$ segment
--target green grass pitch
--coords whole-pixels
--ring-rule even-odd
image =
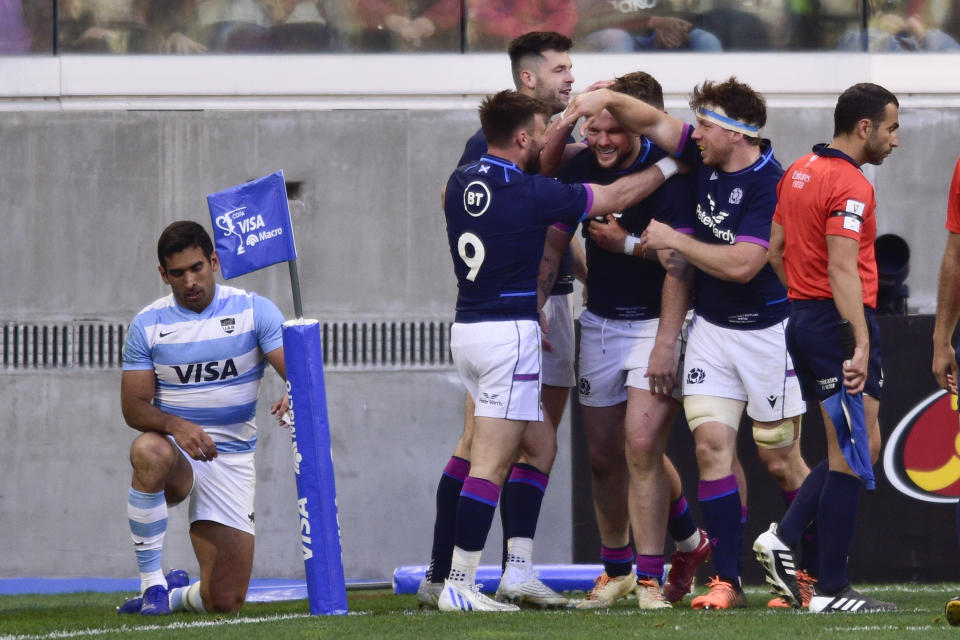
[[[902,610],[896,613],[815,615],[791,610],[766,610],[769,593],[759,587],[748,587],[749,608],[732,611],[694,611],[689,608],[689,596],[672,610],[653,612],[638,610],[634,601],[623,600],[608,611],[555,610],[551,611],[529,610],[507,614],[452,614],[418,609],[414,595],[396,595],[388,591],[361,591],[349,593],[349,616],[310,617],[306,600],[247,604],[240,615],[177,615],[148,619],[137,616],[117,616],[113,611],[126,594],[96,593],[0,596],[0,639],[123,638],[259,639],[282,640],[289,638],[454,638],[458,640],[474,638],[615,638],[672,639],[700,638],[746,640],[792,640],[796,638],[836,638],[847,639],[960,638],[960,628],[949,627],[942,610],[948,597],[960,593],[959,584],[901,584],[863,587],[863,592],[897,603]]]

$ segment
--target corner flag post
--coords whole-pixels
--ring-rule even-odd
[[[347,614],[345,581],[343,572],[334,475],[323,371],[322,347],[318,321],[303,318],[294,239],[282,171],[261,178],[207,196],[213,227],[223,232],[216,234],[215,242],[224,277],[228,279],[283,261],[288,262],[296,319],[283,323],[283,339],[292,444],[298,499],[298,514],[301,548],[305,567],[310,613],[314,615]]]

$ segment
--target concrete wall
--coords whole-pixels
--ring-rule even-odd
[[[0,323],[96,320],[126,323],[137,310],[166,291],[155,270],[155,241],[160,230],[173,219],[192,218],[209,225],[204,194],[283,168],[288,181],[301,182],[300,196],[292,203],[306,315],[326,320],[451,320],[455,289],[439,203],[439,191],[477,122],[473,110],[358,110],[350,111],[218,111],[0,112],[0,220]],[[118,368],[19,369],[0,369],[0,576],[135,575],[125,522],[125,493],[129,478],[127,448],[135,433],[122,423],[118,403]],[[386,579],[397,564],[425,563],[429,552],[435,484],[460,432],[462,392],[451,368],[370,368],[328,371],[327,379],[346,573],[349,578]],[[895,232],[907,239],[914,251],[910,274],[911,305],[929,310],[935,302],[936,273],[944,242],[943,213],[956,147],[939,142],[960,125],[960,111],[942,106],[903,110],[900,149],[881,167],[866,172],[878,186],[880,232]],[[257,510],[256,576],[301,576],[289,438],[261,412]],[[571,559],[570,448],[563,442],[539,526],[537,562],[565,562]],[[767,130],[784,165],[830,136],[832,105],[772,108]],[[287,270],[281,265],[231,282],[271,297],[292,316]],[[195,568],[184,530],[184,509],[173,510],[165,565]],[[265,405],[281,391],[278,381],[269,379],[262,393]],[[499,549],[498,524],[488,548]]]
[[[0,323],[87,320],[126,322],[143,306],[166,291],[156,271],[155,244],[159,231],[174,218],[194,218],[209,226],[204,194],[283,168],[288,181],[301,182],[300,198],[292,203],[305,314],[325,320],[451,320],[455,288],[439,205],[440,188],[477,122],[472,112],[353,111],[318,113],[7,113],[0,120],[0,184],[6,228],[0,239]],[[62,369],[0,368],[1,433],[5,443],[0,454],[0,575],[133,575],[136,571],[125,525],[125,495],[129,480],[127,449],[136,433],[123,424],[118,401],[120,369],[77,367]],[[349,578],[387,579],[396,565],[428,562],[436,483],[462,429],[463,392],[452,368],[381,368],[363,371],[329,370],[327,380],[346,573]],[[259,418],[256,576],[302,576],[289,435],[275,428],[262,405]],[[564,447],[543,512],[538,561],[570,561],[569,455]],[[290,317],[293,312],[287,268],[281,265],[230,282],[271,296]],[[185,529],[185,507],[172,510],[165,566],[195,567]],[[269,376],[261,393],[264,407],[282,391],[276,376]],[[491,563],[499,559],[499,531],[491,539]]]

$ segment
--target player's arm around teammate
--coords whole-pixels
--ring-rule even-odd
[[[681,253],[671,250],[654,250],[641,244],[636,237],[630,236],[613,216],[607,215],[606,224],[591,222],[589,230],[590,238],[606,251],[617,253],[623,252],[635,257],[659,261],[666,272],[661,303],[661,314],[658,325],[657,336],[650,358],[646,375],[651,385],[651,392],[667,396],[671,395],[678,384],[675,348],[691,300],[693,276],[693,269]]]
[[[613,115],[615,119],[634,134],[646,136],[662,149],[667,150],[676,149],[682,138],[684,125],[683,121],[668,114],[631,96],[604,88],[580,94],[573,98],[557,123],[558,127],[572,127],[580,117],[588,119],[599,114],[606,108]]]
[[[687,260],[699,269],[717,278],[733,282],[746,283],[754,278],[767,261],[767,252],[765,247],[754,242],[744,241],[737,242],[733,245],[704,243],[687,234],[681,233],[654,219],[641,236],[641,247],[645,249],[658,250],[667,249],[677,251]]]

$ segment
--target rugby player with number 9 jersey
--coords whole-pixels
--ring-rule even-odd
[[[540,393],[541,332],[538,322],[537,279],[547,228],[556,223],[572,228],[588,215],[601,215],[621,209],[652,193],[667,177],[659,166],[603,186],[585,184],[567,185],[536,174],[551,108],[539,100],[506,90],[484,100],[479,113],[488,151],[478,162],[458,168],[446,183],[444,207],[449,245],[458,287],[455,322],[451,334],[451,350],[460,378],[476,404],[470,475],[465,479],[458,503],[455,542],[450,571],[437,605],[443,611],[516,611],[515,605],[497,602],[481,593],[474,579],[501,489],[528,423],[542,420]]]

